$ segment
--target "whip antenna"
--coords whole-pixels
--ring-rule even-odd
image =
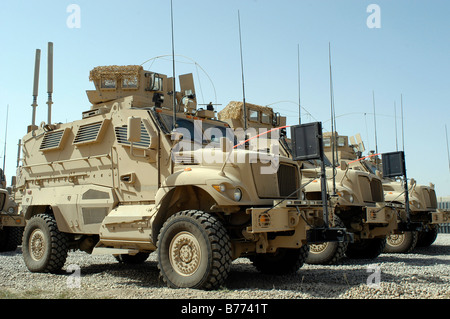
[[[239,30],[240,50],[241,70],[242,82],[243,98],[243,102],[244,122],[244,131],[247,130],[247,114],[246,110],[245,93],[244,71],[243,63],[242,48],[241,32],[240,15],[239,10],[238,9],[238,16]]]

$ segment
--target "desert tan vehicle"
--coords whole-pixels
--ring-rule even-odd
[[[377,176],[361,171],[349,169],[345,161],[342,161],[340,167],[333,170],[330,163],[326,170],[330,204],[334,213],[333,219],[336,224],[345,228],[354,235],[353,242],[347,244],[334,242],[310,245],[310,253],[306,262],[316,264],[334,264],[345,255],[350,258],[375,258],[384,251],[386,241],[386,237],[396,226],[396,205],[385,205],[381,181]],[[305,188],[307,199],[321,198],[320,190],[320,182],[317,178],[317,164],[305,170],[306,164],[302,170],[303,177],[308,177],[313,180]]]
[[[217,120],[213,108],[197,109],[192,74],[179,76],[181,90],[174,93],[174,80],[165,75],[145,70],[141,65],[96,67],[89,73],[96,89],[86,91],[91,107],[82,114],[82,119],[67,123],[52,123],[50,112],[47,123],[35,125],[36,102],[33,107],[32,123],[22,141],[21,164],[18,168],[15,199],[26,222],[22,246],[24,261],[31,272],[55,272],[63,268],[69,249],[78,249],[93,254],[113,254],[122,262],[143,262],[151,252],[156,251],[161,276],[168,286],[211,289],[219,287],[227,278],[232,261],[239,257],[249,257],[260,271],[281,274],[298,271],[308,254],[307,240],[318,225],[321,234],[323,223],[323,205],[318,201],[309,203],[301,200],[301,177],[297,162],[289,158],[268,153],[248,150],[243,143],[233,143],[234,137],[224,138],[231,130],[228,124]],[[278,168],[271,169],[275,157]],[[49,113],[52,104],[49,93]]]
[[[428,186],[424,185],[418,185],[413,178],[409,180],[408,191],[409,217],[411,222],[419,224],[416,230],[406,231],[402,229],[401,223],[409,219],[404,210],[399,216],[398,221],[400,225],[388,238],[385,252],[406,253],[411,251],[416,247],[426,247],[431,245],[435,240],[438,234],[439,224],[450,222],[450,215],[448,211],[437,209],[437,200],[433,183]],[[405,205],[405,201],[406,195],[404,181],[400,178],[392,177],[383,177],[383,187],[386,201]],[[366,170],[374,172],[382,168],[382,163],[381,159],[374,155],[360,161],[359,165]]]
[[[326,241],[322,243],[309,243],[310,251],[307,262],[317,264],[334,264],[346,254],[353,258],[374,258],[384,251],[386,237],[396,226],[396,214],[394,205],[385,206],[381,180],[375,175],[363,171],[349,170],[344,160],[341,167],[334,171],[336,183],[333,183],[333,170],[329,161],[325,159],[328,163],[326,170],[328,195],[330,202],[331,210],[329,220],[332,226],[344,228],[354,235],[351,244],[347,241]],[[268,136],[274,128],[286,129],[286,118],[281,116],[268,107],[251,104],[247,104],[246,108],[248,113],[247,122],[250,127],[268,130],[269,133],[262,136]],[[305,186],[302,196],[307,200],[322,200],[320,172],[320,165],[315,161],[303,161],[301,171]],[[242,102],[230,102],[218,115],[219,119],[227,122],[233,127],[241,127],[244,123]],[[290,157],[290,142],[285,139],[285,134],[281,134],[281,150],[285,156]],[[330,137],[324,132],[324,154],[329,154],[331,148]],[[258,144],[254,146],[261,148]]]
[[[362,143],[358,135],[352,139],[351,145],[348,141],[348,136],[338,136],[337,149],[337,158],[340,160],[345,160],[350,168],[370,173],[379,176],[382,180],[385,202],[391,205],[395,205],[399,208],[397,212],[397,224],[392,233],[388,235],[385,252],[406,253],[411,251],[417,246],[428,246],[432,244],[436,238],[438,230],[438,224],[443,223],[450,219],[447,213],[437,209],[437,202],[433,184],[429,186],[417,185],[413,178],[410,181],[407,194],[406,194],[403,180],[398,177],[389,177],[383,176],[382,159],[372,151],[370,155],[362,158],[359,147]],[[407,206],[405,201],[406,195],[408,200]],[[330,154],[329,148],[327,154]],[[409,214],[406,213],[408,208]]]
[[[23,230],[24,222],[23,218],[18,214],[17,205],[12,196],[10,187],[6,188],[6,179],[2,169],[0,169],[0,252],[14,251],[20,243]]]

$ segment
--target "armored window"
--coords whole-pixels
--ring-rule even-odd
[[[136,76],[132,76],[134,77],[124,78],[122,81],[122,88],[127,89],[136,89],[138,86],[138,79]]]
[[[270,117],[270,115],[266,113],[262,112],[261,115],[261,123],[266,124],[271,124]]]
[[[259,120],[259,115],[257,110],[249,110],[249,120],[251,121],[258,122]]]
[[[341,147],[345,146],[345,137],[338,137],[337,142],[338,147]]]
[[[323,146],[325,147],[329,147],[331,146],[331,142],[330,138],[323,138]]]
[[[116,87],[116,80],[114,79],[102,78],[101,81],[101,88],[104,89],[115,89]]]

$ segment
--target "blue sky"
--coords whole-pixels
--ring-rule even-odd
[[[397,112],[397,141],[401,149],[400,97],[403,96],[404,134],[407,174],[422,184],[435,183],[438,196],[450,196],[450,174],[445,133],[445,124],[450,132],[448,92],[450,87],[450,2],[446,0],[369,0],[271,0],[190,1],[174,0],[175,50],[177,75],[193,71],[199,103],[216,102],[218,111],[230,101],[242,99],[242,90],[238,22],[238,9],[241,16],[246,102],[271,106],[287,117],[289,126],[298,122],[298,98],[297,46],[300,46],[301,90],[302,122],[322,121],[325,130],[330,130],[330,103],[328,45],[331,45],[335,107],[337,116],[337,131],[343,135],[361,134],[367,150],[375,148],[375,136],[372,91],[375,97],[378,151],[385,152],[396,151],[394,104]],[[35,49],[42,49],[37,124],[47,119],[46,69],[47,41],[54,41],[54,70],[53,119],[56,123],[81,119],[81,113],[90,107],[85,91],[94,88],[88,78],[89,72],[94,66],[140,64],[151,58],[171,54],[170,0],[126,1],[0,1],[0,107],[4,115],[9,104],[6,164],[7,179],[15,174],[17,143],[31,122],[32,87]],[[153,71],[171,75],[171,60],[159,58],[143,65]],[[369,28],[367,7],[372,4],[379,5],[381,28]],[[80,8],[80,28],[70,28],[66,21],[73,12],[67,10],[72,3]],[[5,115],[0,118],[0,154],[2,158],[5,138]]]

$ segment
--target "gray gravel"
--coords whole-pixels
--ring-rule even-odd
[[[256,299],[372,299],[380,298],[387,299],[450,299],[450,234],[439,234],[435,243],[427,248],[416,248],[414,252],[409,254],[383,254],[373,260],[355,260],[345,259],[338,265],[329,266],[313,265],[304,265],[295,275],[285,276],[271,276],[258,273],[247,259],[241,258],[234,261],[230,275],[223,288],[215,291],[205,291],[190,289],[170,289],[165,286],[159,276],[155,254],[151,254],[147,261],[140,265],[129,265],[118,263],[113,256],[92,256],[79,251],[70,252],[64,270],[59,274],[30,273],[23,262],[20,246],[15,252],[0,253],[0,298],[64,299],[68,298],[135,299]],[[80,276],[76,276],[77,270]]]

